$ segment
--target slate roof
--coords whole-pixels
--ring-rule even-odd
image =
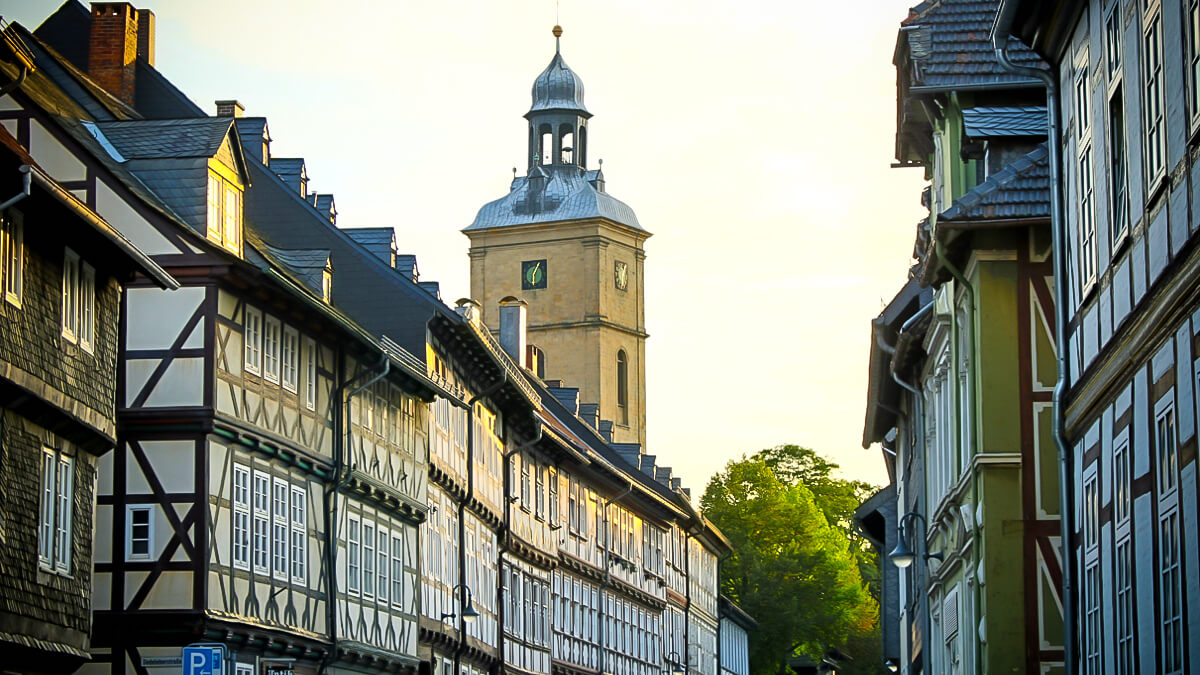
[[[392,265],[393,246],[395,237],[393,228],[388,227],[373,227],[369,228],[344,228],[343,231],[354,240],[388,265]]]
[[[264,144],[268,144],[270,140],[266,117],[243,117],[234,119],[236,128],[244,151],[258,161],[263,161],[262,153]]]
[[[410,254],[398,254],[396,258],[395,267],[401,274],[415,281],[419,280],[419,272],[417,262],[417,256]]]
[[[966,136],[977,139],[1003,137],[1018,137],[1039,136],[1044,137],[1047,133],[1047,110],[1045,106],[1004,106],[988,107],[982,106],[963,110],[964,132]]]
[[[532,102],[530,113],[548,110],[567,110],[581,113],[587,117],[591,117],[584,104],[584,86],[581,79],[565,62],[559,50],[556,37],[556,52],[550,63],[535,80],[531,91]]]
[[[914,87],[952,89],[965,87],[1022,84],[1036,85],[1036,81],[1006,73],[995,58],[990,39],[990,32],[999,4],[999,0],[941,0],[922,4],[913,8],[901,31],[900,40],[907,40],[911,59],[919,65],[913,83]],[[1033,67],[1043,65],[1039,57],[1029,48],[1016,39],[1011,39],[1008,52],[1015,64]],[[923,59],[922,51],[929,52]]]
[[[1043,143],[1029,153],[997,172],[955,201],[953,205],[939,215],[938,222],[957,222],[999,219],[1034,218],[1050,219],[1050,193],[1048,151],[1047,145]]]
[[[233,124],[233,118],[213,117],[161,120],[144,120],[97,122],[96,125],[110,143],[117,148],[125,159],[208,158],[215,156]]]
[[[267,254],[270,259],[287,270],[295,279],[299,281],[318,297],[323,296],[323,273],[330,264],[330,251],[326,249],[282,249],[271,246],[256,235],[251,228],[247,228],[246,237],[258,249]]]
[[[491,202],[481,208],[472,224],[465,228],[463,232],[518,225],[600,217],[643,231],[632,208],[597,187],[597,183],[603,186],[603,176],[598,172],[584,172],[574,165],[534,166],[547,174],[539,205],[537,192],[531,189],[531,175],[515,179],[507,196]]]

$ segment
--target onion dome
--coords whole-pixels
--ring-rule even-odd
[[[561,26],[554,26],[554,33],[556,40],[556,52],[551,62],[535,80],[532,89],[532,105],[530,112],[554,110],[577,111],[590,116],[584,104],[584,87],[582,81],[567,65],[563,59],[559,47],[559,37],[562,33]]]

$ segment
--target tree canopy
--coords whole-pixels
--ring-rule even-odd
[[[850,530],[853,511],[872,489],[868,484],[836,478],[833,473],[838,467],[810,449],[786,444],[732,461],[711,479],[700,503],[705,516],[720,528],[733,545],[733,553],[722,562],[720,589],[758,620],[760,628],[750,636],[751,669],[754,675],[777,674],[790,657],[802,654],[818,660],[829,650],[867,642],[876,629],[878,605],[862,573],[875,580],[878,574],[873,552]]]

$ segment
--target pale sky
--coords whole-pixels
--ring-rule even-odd
[[[861,450],[870,321],[902,285],[910,260],[922,180],[920,169],[892,169],[895,123],[895,71],[891,62],[897,29],[913,0],[826,2],[703,0],[561,0],[563,58],[584,81],[589,111],[589,162],[602,157],[609,192],[631,206],[653,236],[646,245],[648,448],[699,496],[711,475],[733,457],[785,442],[808,446],[838,462],[847,476],[882,484],[887,480],[878,449]],[[341,226],[394,226],[402,252],[417,254],[422,280],[438,280],[448,303],[469,294],[467,240],[460,232],[483,204],[506,194],[514,165],[524,172],[530,86],[554,54],[554,0],[503,0],[336,2],[325,0],[140,0],[157,18],[157,67],[203,109],[214,113],[213,100],[237,98],[251,116],[267,116],[274,156],[304,156],[313,190],[334,194]],[[56,0],[0,0],[0,16],[33,29],[61,3]]]

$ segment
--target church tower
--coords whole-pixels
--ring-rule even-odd
[[[528,343],[538,362],[539,375],[580,389],[579,402],[599,404],[599,418],[613,423],[613,443],[645,443],[645,399],[644,242],[651,234],[641,227],[632,209],[607,193],[601,168],[588,169],[590,112],[585,108],[583,81],[566,65],[560,50],[561,28],[555,25],[556,51],[548,67],[533,81],[531,109],[524,116],[528,122],[528,165],[524,176],[514,176],[508,195],[482,206],[473,223],[462,231],[470,238],[471,296],[483,305],[485,325],[497,332],[500,302],[511,295],[528,303]]]

